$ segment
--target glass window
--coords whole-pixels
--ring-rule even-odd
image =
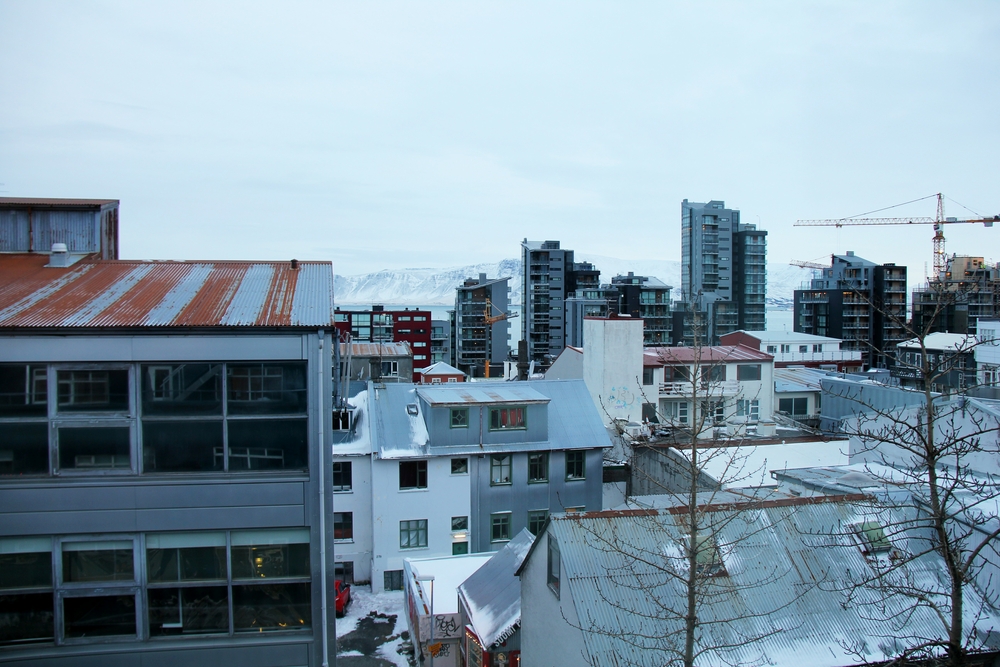
[[[352,491],[352,463],[347,461],[332,462],[332,479],[333,491],[337,492]]]
[[[761,378],[761,364],[741,364],[737,366],[737,379],[740,381],[759,381]]]
[[[304,577],[310,577],[309,529],[281,529],[279,530],[233,531],[231,538],[231,558],[233,579],[266,579]]]
[[[643,375],[642,384],[645,386],[649,386],[654,384],[654,368],[650,367],[643,367]]]
[[[511,455],[491,455],[491,476],[490,481],[491,485],[507,485],[512,483],[511,476]]]
[[[223,457],[218,455],[223,449],[223,421],[144,421],[142,426],[143,438],[143,471],[148,473],[153,472],[186,472],[217,471],[223,470]]]
[[[62,543],[62,567],[63,581],[67,583],[121,581],[134,581],[133,541],[128,540],[118,541],[66,542]]]
[[[451,474],[468,474],[468,458],[453,458],[451,461]]]
[[[403,590],[403,570],[388,570],[384,572],[384,590]]]
[[[228,391],[227,396],[228,410],[230,414],[292,414],[305,413],[307,406],[307,395],[304,363],[287,363],[283,364],[229,364],[227,370]]]
[[[300,583],[272,583],[247,586],[233,586],[233,610],[234,628],[236,632],[256,632],[279,631],[310,628],[312,607],[311,584],[307,582]]]
[[[147,595],[149,611],[149,636],[156,637],[190,634],[214,634],[229,633],[229,603],[228,586],[202,586],[171,588],[150,588]]]
[[[48,474],[49,468],[48,423],[0,423],[0,475],[31,475]]]
[[[130,429],[126,426],[121,427],[96,427],[90,428],[64,427],[58,429],[59,469],[127,469],[131,468],[130,443]]]
[[[94,411],[129,412],[129,392],[128,369],[121,370],[61,370],[57,372],[58,408],[60,412],[90,412]]]
[[[144,415],[219,415],[222,411],[222,364],[161,364],[159,365],[145,365],[141,366],[142,384],[142,406]]]
[[[490,430],[522,429],[526,428],[524,409],[523,407],[509,407],[505,408],[494,408],[490,410]]]
[[[334,538],[336,540],[353,541],[353,512],[333,512]]]
[[[52,588],[52,563],[51,538],[26,537],[24,538],[8,538],[0,539],[0,589],[25,588]]]
[[[0,368],[0,416],[27,416],[32,415],[45,416],[47,412],[47,371],[44,365],[2,364]]]
[[[510,540],[511,530],[511,512],[504,512],[502,513],[496,513],[491,515],[491,542]]]
[[[427,461],[401,461],[399,464],[399,490],[418,489],[427,489]]]
[[[86,637],[136,635],[137,631],[136,620],[136,605],[135,594],[86,597],[68,597],[63,599],[63,615],[65,638],[82,638]]]
[[[450,424],[451,428],[467,428],[469,420],[468,417],[469,412],[467,408],[454,408],[450,410]]]
[[[457,516],[451,518],[451,531],[462,531],[468,529],[468,516]]]
[[[228,423],[229,441],[229,470],[293,469],[302,470],[308,467],[307,428],[307,419],[282,419],[280,420],[233,420]],[[217,448],[215,453],[221,457],[222,451]]]
[[[54,625],[53,593],[49,591],[44,593],[0,593],[0,645],[11,644],[22,644],[28,642],[53,641]]]
[[[529,531],[534,535],[538,535],[548,516],[548,509],[543,509],[541,510],[532,510],[528,512],[528,522],[527,526]]]
[[[467,541],[461,541],[459,542],[454,542],[452,545],[452,549],[453,555],[465,555],[469,553],[469,546]]]
[[[726,366],[723,364],[718,364],[702,369],[702,384],[710,382],[722,382],[726,380]]]
[[[585,479],[586,472],[585,465],[585,451],[566,451],[566,480],[580,480]]]
[[[560,589],[561,567],[560,553],[557,541],[550,533],[547,542],[547,583],[549,588],[559,597]]]
[[[149,534],[146,538],[147,570],[148,582],[169,582],[227,580],[226,535],[220,532],[208,533],[183,533]]]
[[[549,456],[547,452],[541,452],[539,453],[533,453],[528,455],[528,482],[533,483],[548,482]]]
[[[427,519],[421,519],[419,520],[408,520],[400,521],[400,548],[403,549],[427,547]]]

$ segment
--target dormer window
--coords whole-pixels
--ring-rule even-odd
[[[523,406],[495,408],[490,409],[490,431],[502,430],[521,429],[526,429],[525,410]]]
[[[862,546],[862,550],[865,555],[874,555],[886,553],[892,550],[892,545],[886,535],[883,527],[877,521],[867,521],[850,526],[851,530],[859,540]]]

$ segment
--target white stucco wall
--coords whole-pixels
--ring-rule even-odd
[[[423,558],[452,555],[452,544],[456,539],[451,530],[451,517],[456,516],[468,516],[472,530],[470,479],[469,474],[451,475],[451,457],[433,457],[428,459],[427,489],[399,490],[399,460],[373,459],[372,464],[372,575],[371,579],[373,592],[381,592],[384,588],[383,573],[387,570],[403,570],[403,558]],[[400,549],[399,521],[426,519],[428,523],[428,547]]]
[[[334,560],[338,563],[350,561],[354,563],[354,578],[357,583],[371,580],[372,552],[373,537],[372,528],[371,456],[338,456],[334,453],[333,462],[348,461],[352,463],[352,487],[351,491],[333,492],[333,512],[351,512],[353,516],[353,540],[336,540],[334,547]],[[333,529],[331,518],[330,530]]]
[[[586,342],[583,364],[583,378],[605,424],[610,424],[612,420],[620,419],[638,423],[642,418],[643,325],[641,319],[623,318],[608,319],[584,318],[584,338]]]

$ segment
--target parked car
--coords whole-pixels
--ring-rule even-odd
[[[342,617],[351,600],[351,585],[337,579],[335,582],[335,592],[336,598],[335,609],[337,617]]]

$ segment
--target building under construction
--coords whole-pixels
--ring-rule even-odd
[[[924,333],[943,332],[961,334],[975,334],[978,319],[1000,317],[1000,264],[994,265],[987,264],[982,257],[952,255],[947,261],[945,270],[912,293],[912,326],[915,332]]]

